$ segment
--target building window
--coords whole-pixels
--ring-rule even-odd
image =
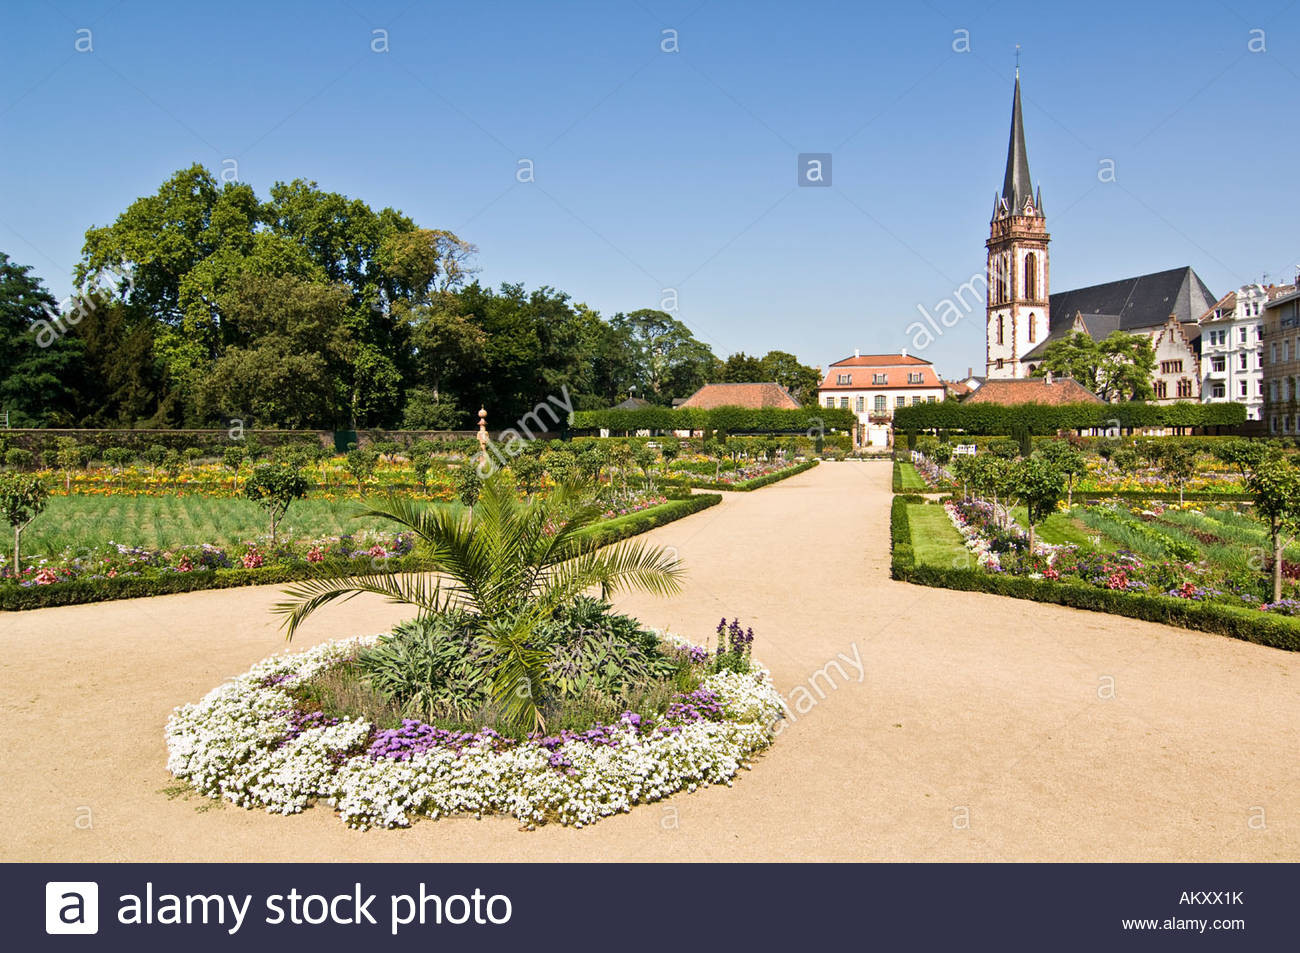
[[[876,395],[874,399],[874,409],[876,413],[882,413],[886,412],[887,406],[887,398],[883,395]]]
[[[1216,356],[1211,359],[1211,371],[1216,373],[1226,371],[1226,359],[1221,356]]]
[[[1160,369],[1162,374],[1166,374],[1181,373],[1183,366],[1182,359],[1176,360],[1168,360],[1160,362]]]
[[[1165,381],[1155,381],[1153,386],[1156,399],[1165,399],[1167,396],[1167,385]]]
[[[1241,381],[1239,384],[1239,396],[1244,398],[1248,397],[1248,385],[1246,381]]]
[[[918,405],[922,403],[921,397],[913,395],[912,400],[912,405],[914,406]]]
[[[887,383],[887,373],[873,373],[873,385],[883,385]]]
[[[1177,396],[1180,398],[1187,398],[1192,396],[1192,382],[1186,378],[1182,378],[1177,383]]]
[[[921,384],[923,381],[923,374],[920,372],[908,372],[908,384]]]
[[[852,381],[851,373],[837,374],[837,385],[851,385]]]
[[[1226,397],[1226,386],[1221,382],[1214,382],[1212,385],[1212,396],[1216,399],[1222,399]]]
[[[1002,370],[1004,366],[1004,360],[1000,357],[996,362],[996,367],[998,370]]]
[[[1270,344],[1270,353],[1269,364],[1277,364],[1277,346],[1275,341]]]
[[[896,396],[895,401],[895,408],[901,408],[906,406],[907,401],[905,396]]]
[[[856,411],[861,414],[865,409],[865,396],[859,395],[856,399]]]
[[[832,396],[827,396],[826,399],[826,407],[830,408],[834,408],[835,404],[835,398]]]
[[[1239,354],[1239,369],[1244,370],[1248,369],[1248,357],[1247,353],[1243,352]]]
[[[847,409],[849,406],[849,398],[846,396],[840,398],[840,409]]]
[[[1000,345],[1004,344],[1005,328],[1005,321],[1003,315],[999,314],[997,317],[997,328],[996,339],[998,344]]]
[[[937,402],[937,397],[933,395],[927,396],[927,403],[933,403]]]
[[[1243,344],[1247,343],[1248,329],[1244,327],[1239,329],[1239,341]]]
[[[1289,340],[1282,340],[1281,359],[1282,363],[1286,363],[1290,360],[1289,351]]]
[[[1270,432],[1275,433],[1277,432],[1277,417],[1274,415],[1270,417]]]
[[[1037,300],[1037,276],[1036,255],[1031,252],[1025,256],[1024,269],[1024,297],[1029,300]],[[1031,315],[1030,334],[1030,340],[1033,341],[1033,319]]]
[[[1036,314],[1030,313],[1028,320],[1028,340],[1031,344],[1036,341]]]

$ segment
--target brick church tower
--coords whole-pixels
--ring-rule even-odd
[[[1041,188],[1035,196],[1031,183],[1023,124],[1018,67],[1015,81],[1012,119],[1005,177],[1001,194],[996,196],[987,247],[988,288],[986,338],[986,376],[991,379],[1028,377],[1033,369],[1022,361],[1024,355],[1047,337],[1049,330],[1049,287],[1048,236],[1041,201]]]

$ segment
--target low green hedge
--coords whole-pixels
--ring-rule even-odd
[[[1300,651],[1300,619],[1269,614],[1254,610],[1164,596],[1102,589],[1083,584],[990,573],[981,569],[941,567],[915,563],[906,503],[922,501],[920,497],[895,496],[891,514],[892,578],[924,586],[987,593],[1106,613],[1213,633],[1289,651]]]
[[[173,572],[139,576],[73,580],[44,586],[23,587],[12,584],[0,584],[0,611],[14,611],[234,587],[287,583],[357,571],[348,563],[335,562],[294,566],[274,566],[251,569],[208,570],[185,573]],[[607,545],[674,521],[719,503],[722,496],[715,494],[699,494],[665,503],[639,512],[607,520],[588,529],[586,535],[595,536],[600,545]],[[411,555],[377,564],[379,571],[394,573],[428,571],[434,568],[427,558]]]
[[[1204,404],[1192,401],[1181,401],[1166,405],[1139,402],[1062,404],[1058,405],[1034,404],[1005,405],[948,401],[899,408],[895,411],[893,425],[896,434],[937,430],[959,431],[975,435],[1004,435],[1013,433],[1018,426],[1026,427],[1034,434],[1052,434],[1062,430],[1156,427],[1237,427],[1245,421],[1245,405],[1227,402]]]
[[[727,484],[711,481],[692,480],[688,485],[697,489],[749,492],[782,480],[815,467],[819,461],[815,460],[809,460],[793,466],[759,477],[733,484]]]

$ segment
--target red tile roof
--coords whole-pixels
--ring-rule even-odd
[[[770,408],[787,409],[799,409],[800,405],[785,388],[774,382],[758,383],[728,383],[706,384],[678,406],[686,408],[714,409],[719,407],[730,406],[752,409]]]
[[[820,390],[862,390],[903,389],[923,387],[941,389],[944,385],[929,362],[913,358],[904,358],[900,355],[876,355],[850,359],[830,365],[830,369],[820,385]],[[877,374],[884,374],[884,383],[873,383]],[[920,375],[920,382],[909,382],[909,375]],[[839,382],[842,377],[848,380],[843,383]],[[861,363],[870,360],[868,364]]]
[[[932,363],[913,356],[901,354],[879,354],[875,355],[858,355],[838,361],[829,366],[834,367],[849,367],[862,366],[866,367],[881,366],[919,365],[928,365]]]
[[[1045,378],[1026,378],[1022,379],[990,379],[964,399],[962,403],[987,403],[1009,405],[1032,403],[1037,404],[1102,403],[1103,401],[1082,385],[1071,379],[1055,379],[1049,384]]]

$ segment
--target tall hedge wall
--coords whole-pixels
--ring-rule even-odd
[[[1009,405],[945,401],[911,406],[895,410],[894,427],[896,432],[916,432],[932,430],[957,430],[976,435],[1009,434],[1016,425],[1025,426],[1034,434],[1048,434],[1063,430],[1117,427],[1124,429],[1139,427],[1194,427],[1237,426],[1245,421],[1245,406],[1237,403],[1211,403],[1181,402],[1165,405],[1136,402],[1108,404],[1085,403],[1058,405],[1029,404]]]
[[[580,431],[607,429],[611,431],[664,430],[696,430],[715,429],[733,433],[806,433],[810,431],[849,430],[856,425],[856,417],[849,409],[815,407],[795,409],[748,409],[737,407],[722,407],[714,409],[653,407],[634,410],[575,411],[572,415],[571,428]]]

